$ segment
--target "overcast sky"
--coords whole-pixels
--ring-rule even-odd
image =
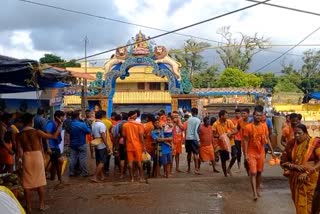
[[[45,53],[52,53],[67,59],[84,57],[84,37],[87,36],[89,40],[88,49],[88,54],[92,54],[126,44],[128,40],[140,30],[148,36],[154,36],[163,32],[110,21],[31,4],[17,0],[2,0],[0,10],[0,54],[20,58],[38,59]],[[222,14],[254,3],[243,0],[113,0],[31,0],[33,1],[74,10],[162,29],[171,30]],[[320,17],[272,7],[264,5],[260,5],[180,32],[182,33],[203,38],[222,41],[217,33],[217,29],[223,26],[231,26],[231,31],[252,35],[257,34],[269,38],[272,44],[283,45],[289,45],[296,44],[310,33],[320,26]],[[270,3],[316,12],[320,12],[320,0],[272,0]],[[302,52],[310,48],[320,48],[316,46],[311,47],[298,47],[289,53],[293,55],[287,55],[263,70],[279,72],[281,62],[285,61],[300,65]],[[181,48],[183,43],[188,37],[181,36],[172,34],[156,39],[155,44],[164,45],[169,48]],[[255,58],[249,70],[254,71],[280,55],[277,53],[262,51]],[[204,54],[209,63],[222,64],[215,53],[215,49],[207,50]],[[320,29],[302,44],[320,44]],[[271,51],[283,52],[290,48],[286,46],[270,48]],[[107,59],[112,53],[95,57],[95,59]],[[218,44],[211,41],[213,47]]]

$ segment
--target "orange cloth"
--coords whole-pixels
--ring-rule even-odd
[[[310,173],[307,180],[303,182],[299,182],[298,178],[302,173],[302,172],[291,170],[289,176],[289,182],[292,195],[292,198],[296,208],[296,213],[300,214],[301,213],[311,213],[311,208],[314,192],[315,187],[316,189],[318,177],[319,172]],[[307,166],[310,163],[314,164],[314,161],[320,159],[320,143],[319,138],[312,138],[301,143],[295,143],[292,150],[291,157],[292,158],[291,163],[298,165],[303,165]],[[292,145],[291,143],[288,145]]]
[[[206,161],[213,161],[214,159],[214,151],[212,143],[211,145],[204,146],[200,146],[200,156],[201,160],[205,162]]]
[[[282,130],[282,136],[285,137],[286,141],[286,143],[287,143],[292,140],[294,139],[294,131],[292,127],[290,126],[285,126]]]
[[[241,141],[242,137],[241,132],[239,131],[234,135],[234,139],[238,141]],[[238,127],[239,125],[239,121],[240,123],[241,118],[237,119],[239,118],[233,118],[232,121],[235,127]]]
[[[265,158],[264,154],[258,155],[248,154],[248,164],[250,172],[250,173],[255,174],[258,172],[262,172],[264,167]]]
[[[160,116],[159,120],[159,124],[161,127],[166,125],[167,121],[167,116],[165,115],[161,115],[163,116]]]
[[[184,140],[184,130],[181,129],[178,125],[174,125],[172,133],[173,135],[172,153],[173,157],[174,156],[177,154],[181,154],[182,152],[182,144]]]
[[[86,143],[89,144],[91,143],[92,139],[92,135],[90,134],[86,134]]]
[[[208,126],[206,128],[206,126],[202,124],[202,126],[201,124],[199,130],[200,142],[200,146],[205,146],[212,145],[213,143],[213,136],[212,127]]]
[[[244,133],[244,137],[246,137],[249,139],[248,144],[248,149],[247,147],[248,154],[264,154],[264,145],[267,141],[267,138],[269,134],[269,132],[266,125],[263,123],[258,123],[260,124],[256,126],[255,124],[251,123],[245,127]]]
[[[242,119],[241,118],[238,122],[238,128],[240,129],[241,135],[241,141],[243,138],[243,136],[245,128],[249,123],[249,121],[245,121]]]
[[[202,161],[210,161],[214,160],[214,146],[213,148],[214,141],[212,129],[211,125],[206,127],[206,126],[202,124],[200,127],[199,131],[200,141],[200,156]]]
[[[235,127],[232,121],[228,119],[223,123],[221,123],[218,119],[212,126],[212,131],[216,132],[220,136],[229,132],[233,131],[235,128]],[[218,144],[220,148],[225,150],[227,148],[223,148],[223,143],[219,138],[218,143]],[[233,136],[232,138],[231,136],[230,140],[230,144],[231,146],[235,145]]]
[[[248,159],[248,163],[251,174],[252,173],[262,172],[263,170],[265,160],[265,156],[264,145],[266,143],[268,135],[268,131],[267,127],[264,123],[260,123],[256,126],[255,124],[251,123],[246,126],[246,127],[244,131],[244,137],[249,138],[247,152]]]
[[[155,149],[154,144],[153,146],[154,140],[152,137],[151,133],[154,128],[153,124],[152,122],[148,122],[144,124],[144,129],[145,143],[146,149],[149,154],[153,153]]]
[[[142,160],[142,149],[141,151],[135,150],[137,151],[127,151],[127,161],[130,162],[136,161],[137,162],[141,162]]]
[[[13,165],[14,163],[14,159],[13,155],[9,153],[8,149],[12,150],[12,143],[5,143],[6,148],[1,146],[0,147],[0,163],[8,165]]]
[[[38,188],[47,184],[46,181],[44,163],[44,159],[41,151],[29,151],[23,153],[23,169],[22,184],[23,188],[28,189]]]
[[[124,123],[122,128],[123,136],[125,136],[126,140],[126,147],[128,152],[134,151],[138,151],[142,152],[142,143],[139,136],[140,134],[144,134],[144,128],[142,124],[134,121],[129,121],[126,123]]]

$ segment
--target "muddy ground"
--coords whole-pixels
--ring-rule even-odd
[[[233,176],[226,178],[221,173],[213,175],[211,166],[207,163],[201,165],[202,175],[197,175],[185,173],[174,173],[173,176],[167,179],[163,178],[150,179],[145,183],[140,183],[136,182],[132,183],[127,180],[118,180],[119,174],[114,174],[112,169],[107,181],[98,184],[89,182],[88,178],[75,177],[69,178],[66,171],[64,178],[65,184],[61,185],[57,185],[58,181],[48,181],[47,194],[47,204],[51,207],[45,213],[52,214],[81,214],[92,213],[96,214],[103,213],[125,213],[136,214],[134,213],[184,214],[227,213],[225,214],[242,213],[249,214],[253,213],[266,214],[290,214],[294,213],[294,208],[290,196],[287,179],[282,176],[282,170],[277,166],[270,166],[266,165],[264,175],[262,197],[256,202],[252,200],[252,195],[248,178],[245,174],[243,168],[239,173],[235,165],[233,171]],[[94,161],[90,159],[89,168],[92,173],[94,172]],[[184,155],[181,169],[186,170],[185,156]],[[37,198],[35,197],[33,206],[38,208]],[[220,163],[217,167],[221,172]],[[35,213],[43,213],[38,211],[34,209]]]

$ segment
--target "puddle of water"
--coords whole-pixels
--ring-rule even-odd
[[[209,205],[208,210],[213,214],[221,214],[223,209],[223,193],[221,192],[215,192],[217,193],[213,193],[209,194],[209,198],[208,203]]]

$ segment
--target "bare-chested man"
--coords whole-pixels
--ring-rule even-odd
[[[22,120],[24,127],[22,131],[17,135],[16,139],[18,151],[19,162],[23,164],[22,173],[22,184],[25,191],[27,213],[31,213],[31,198],[32,200],[31,191],[35,190],[39,193],[40,206],[40,210],[45,210],[50,208],[44,204],[45,193],[45,189],[46,181],[44,165],[44,156],[42,143],[40,138],[57,138],[60,133],[60,128],[57,129],[55,133],[53,134],[46,133],[40,130],[37,130],[32,127],[33,115],[26,113],[22,118]],[[61,120],[58,124],[58,127],[62,126]]]

